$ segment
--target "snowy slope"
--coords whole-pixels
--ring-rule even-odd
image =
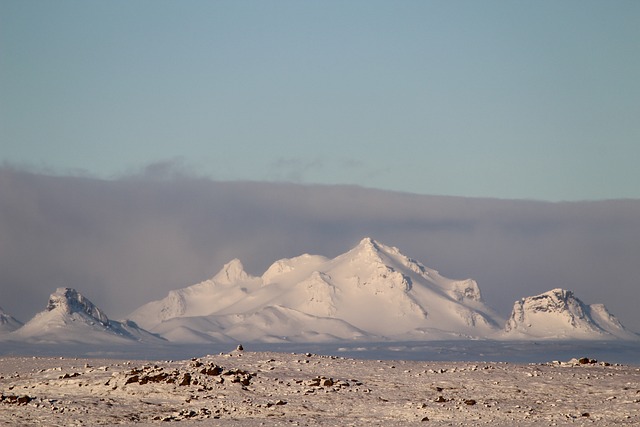
[[[282,306],[269,306],[251,313],[203,316],[184,318],[179,317],[167,320],[155,328],[154,332],[173,342],[243,342],[322,342],[357,339],[369,336],[368,334],[339,319],[315,316]]]
[[[129,317],[141,326],[148,329],[152,328],[169,319],[179,317],[190,317],[208,315],[244,298],[252,291],[261,286],[261,280],[247,274],[239,260],[235,259],[225,265],[219,273],[211,279],[183,289],[171,291],[166,298],[146,304],[132,313]]]
[[[68,342],[93,343],[139,341],[162,341],[163,339],[140,328],[132,321],[119,322],[111,320],[97,307],[90,301],[75,290],[70,288],[59,288],[50,296],[46,310],[37,314],[20,328],[9,334],[11,339],[19,339],[31,342],[53,343]]]
[[[618,320],[601,304],[586,305],[570,291],[559,289],[554,289],[540,295],[528,297],[515,302],[512,313],[505,326],[503,338],[524,339],[530,338],[543,339],[640,339],[638,335],[626,330]]]
[[[147,304],[129,316],[139,324],[172,340],[182,341],[223,340],[272,341],[327,341],[339,339],[436,339],[466,336],[485,336],[497,331],[498,317],[483,303],[477,283],[472,280],[457,281],[445,278],[437,272],[402,254],[397,248],[386,246],[366,237],[353,249],[333,259],[315,255],[305,255],[277,261],[260,277],[253,277],[245,273],[240,262],[235,260],[228,264],[212,280],[171,292],[165,299]]]
[[[0,307],[0,334],[10,332],[15,330],[22,326],[22,323],[16,319],[12,316],[5,312]]]

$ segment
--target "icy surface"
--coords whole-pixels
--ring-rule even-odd
[[[363,360],[303,353],[234,351],[175,361],[158,361],[17,357],[0,358],[0,424],[10,426],[41,425],[58,426],[128,425],[135,426],[171,425],[188,426],[212,426],[307,425],[311,426],[434,425],[548,426],[553,425],[638,425],[640,421],[640,370],[636,367],[604,363],[586,358],[536,364],[520,364],[489,362],[433,362],[390,360]]]

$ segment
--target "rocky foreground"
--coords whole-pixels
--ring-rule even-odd
[[[378,425],[516,425],[535,426],[572,425],[640,425],[640,369],[632,366],[612,365],[587,359],[526,365],[499,363],[378,361],[348,359],[331,356],[236,351],[230,353],[179,361],[130,361],[62,358],[30,358],[8,357],[0,359],[0,425],[17,426],[172,425],[181,426],[208,426],[309,425],[313,426]]]

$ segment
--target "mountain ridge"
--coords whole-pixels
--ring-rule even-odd
[[[213,278],[179,289],[171,290],[165,298],[147,303],[130,314],[130,320],[115,321],[73,288],[58,288],[49,298],[46,308],[23,325],[0,311],[0,333],[5,328],[2,339],[15,339],[33,342],[161,342],[165,340],[178,343],[255,342],[408,341],[466,339],[529,340],[604,340],[608,339],[639,340],[640,336],[628,330],[601,304],[586,305],[570,291],[558,288],[516,301],[510,317],[505,322],[484,302],[479,285],[474,279],[453,280],[403,254],[399,249],[366,237],[348,251],[333,258],[307,254],[275,261],[259,276],[248,275],[239,259],[229,260]]]
[[[161,334],[170,334],[166,321],[178,328],[193,330],[189,324],[195,322],[194,317],[211,317],[211,322],[228,324],[234,316],[257,315],[275,307],[310,316],[294,336],[302,336],[305,332],[332,335],[327,331],[314,331],[311,319],[332,319],[347,322],[353,332],[353,339],[375,338],[395,336],[410,337],[414,335],[424,337],[426,331],[442,331],[447,336],[453,335],[464,337],[490,334],[498,330],[499,318],[484,302],[476,282],[471,279],[451,280],[415,260],[404,255],[396,248],[388,246],[367,237],[350,250],[332,259],[317,255],[305,254],[292,258],[278,260],[266,269],[262,276],[256,277],[245,274],[238,259],[228,263],[212,279],[171,292],[165,299],[145,304],[129,316],[150,331],[162,330]],[[216,301],[204,305],[199,291],[206,290],[206,299]],[[175,294],[180,295],[179,304],[184,304],[187,308],[177,310]],[[226,273],[233,266],[235,282],[227,280],[230,276]],[[233,339],[254,338],[241,334]],[[286,340],[291,340],[291,330],[287,329]],[[246,322],[247,316],[237,322]],[[175,313],[171,318],[166,313]]]

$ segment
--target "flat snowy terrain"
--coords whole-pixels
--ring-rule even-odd
[[[636,366],[609,364],[591,360],[522,364],[499,362],[441,362],[364,360],[296,353],[234,351],[213,356],[175,361],[147,361],[5,356],[0,359],[0,425],[19,426],[169,425],[200,426],[316,425],[320,426],[373,425],[498,425],[502,426],[605,425],[640,425],[640,369]]]

